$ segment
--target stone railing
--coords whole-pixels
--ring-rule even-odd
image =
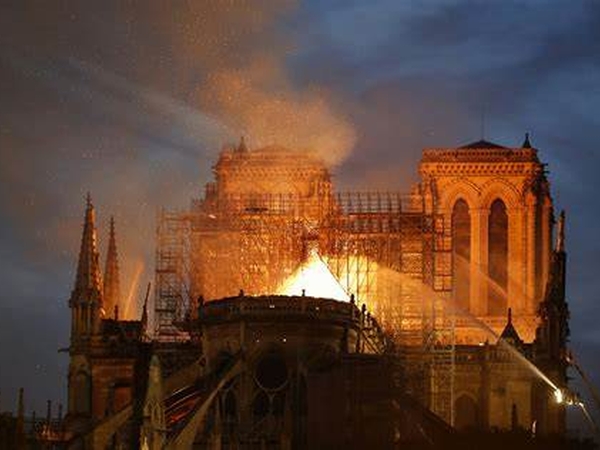
[[[281,296],[277,295],[259,296],[247,296],[241,295],[236,297],[230,297],[205,303],[199,307],[199,319],[204,320],[219,320],[233,318],[238,315],[253,316],[286,316],[302,315],[317,319],[349,321],[359,323],[361,312],[353,303],[343,302],[335,300],[302,296]]]
[[[537,153],[536,149],[519,148],[515,149],[507,148],[472,149],[464,148],[454,149],[424,149],[421,163],[434,162],[469,162],[473,161],[482,162],[486,161],[493,162],[509,161],[512,162],[538,162]]]
[[[198,310],[198,318],[201,323],[215,323],[239,320],[241,317],[261,319],[270,318],[274,320],[286,318],[299,318],[306,320],[341,322],[358,330],[364,343],[362,351],[382,353],[387,347],[387,337],[375,318],[371,316],[364,306],[359,309],[354,302],[344,302],[331,299],[302,296],[283,296],[279,295],[257,296],[250,296],[241,295],[203,303]]]

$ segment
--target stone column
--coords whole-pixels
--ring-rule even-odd
[[[528,306],[526,288],[527,269],[524,263],[527,259],[527,238],[526,240],[528,226],[527,211],[519,207],[508,211],[508,257],[507,266],[508,281],[506,290],[507,292],[507,307],[512,308],[513,312],[518,315],[528,311]]]
[[[488,308],[487,289],[487,278],[486,278],[488,262],[488,222],[489,212],[487,209],[475,208],[471,208],[471,277],[470,308],[472,313],[478,316],[487,315]]]
[[[537,202],[535,196],[531,192],[526,195],[526,223],[524,253],[527,271],[526,282],[524,285],[525,302],[529,307],[528,309],[534,308],[536,293],[536,216]]]
[[[542,248],[540,265],[541,263],[541,280],[539,280],[539,291],[537,301],[541,301],[545,292],[545,288],[548,278],[552,246],[552,230],[553,226],[552,219],[552,202],[550,196],[545,194],[543,201],[541,224],[541,242]],[[532,306],[536,308],[537,304]]]

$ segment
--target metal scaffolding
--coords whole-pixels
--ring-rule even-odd
[[[162,340],[177,340],[186,337],[175,326],[175,322],[189,310],[191,304],[189,294],[189,256],[190,234],[190,215],[182,212],[170,212],[163,209],[159,214],[157,222],[157,239],[155,269],[155,302],[154,327],[156,335]]]
[[[346,192],[308,197],[296,194],[210,195],[193,203],[190,211],[175,213],[162,212],[159,219],[156,271],[156,310],[158,338],[167,340],[179,335],[173,323],[184,317],[199,296],[206,301],[238,294],[241,289],[248,295],[273,294],[306,258],[309,248],[316,249],[346,292],[354,295],[358,303],[365,303],[387,334],[393,338],[404,367],[407,389],[447,421],[451,422],[454,356],[454,322],[443,302],[451,290],[451,233],[443,218],[426,213],[423,196],[384,192]]]

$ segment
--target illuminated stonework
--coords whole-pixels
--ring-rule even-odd
[[[425,149],[419,169],[424,195],[431,199],[430,205],[451,224],[454,207],[459,203],[467,205],[470,222],[470,260],[453,253],[455,273],[461,263],[468,268],[470,288],[467,310],[499,333],[504,326],[507,307],[512,308],[515,325],[521,337],[527,342],[533,341],[538,323],[537,310],[543,296],[550,263],[553,220],[552,202],[543,164],[539,160],[534,148],[506,148],[482,141],[454,149]],[[471,343],[485,342],[486,338],[475,326],[469,331],[469,318],[459,320],[458,342]],[[494,248],[503,246],[501,239],[505,239],[505,255]],[[501,222],[502,208],[506,217],[506,228]]]
[[[328,168],[312,155],[279,148],[249,149],[245,143],[222,152],[214,168],[215,179],[187,211],[161,212],[158,225],[153,331],[149,327],[147,297],[141,321],[109,319],[103,307],[112,300],[101,288],[93,208],[88,199],[76,283],[69,302],[72,312],[69,383],[69,406],[65,436],[82,442],[91,438],[102,449],[111,443],[148,448],[190,448],[194,445],[287,448],[384,448],[397,434],[410,441],[410,429],[428,428],[432,439],[447,439],[450,428],[535,428],[539,434],[562,433],[565,428],[565,406],[554,401],[557,388],[567,390],[565,361],[568,314],[565,292],[564,214],[559,221],[556,247],[552,249],[553,221],[552,202],[543,166],[527,139],[522,148],[505,148],[483,141],[452,149],[425,149],[419,168],[421,179],[409,195],[390,192],[334,192]],[[118,280],[116,257],[111,278]]]

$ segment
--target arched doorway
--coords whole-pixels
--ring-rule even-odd
[[[479,417],[477,404],[473,398],[468,395],[464,394],[459,396],[455,402],[455,407],[454,424],[457,429],[462,430],[478,426]]]

